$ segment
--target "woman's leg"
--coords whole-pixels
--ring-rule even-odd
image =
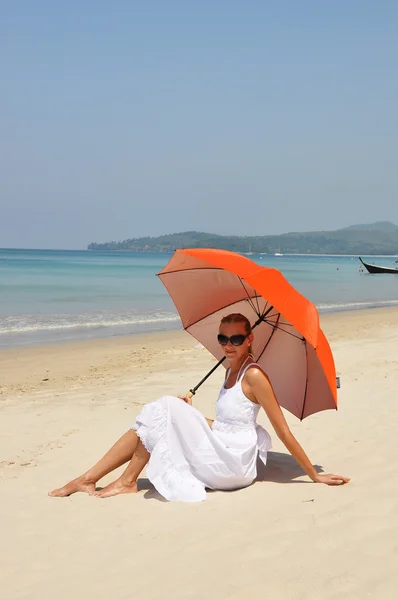
[[[139,439],[135,430],[128,430],[116,443],[94,466],[81,476],[73,480],[61,488],[53,490],[49,495],[55,497],[65,497],[77,492],[85,492],[91,494],[95,493],[95,485],[102,477],[129,461],[132,457],[137,448]]]
[[[140,439],[135,451],[128,466],[122,475],[116,480],[101,490],[93,494],[98,497],[105,498],[121,494],[130,493],[135,493],[138,491],[137,480],[140,474],[148,462],[150,454],[146,449]]]

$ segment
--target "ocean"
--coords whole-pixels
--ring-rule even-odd
[[[0,250],[0,348],[47,342],[61,342],[181,328],[177,313],[163,285],[155,275],[168,261],[172,254],[160,253],[142,253],[46,250]],[[326,312],[398,305],[398,275],[372,275],[361,272],[358,257],[342,256],[252,255],[248,257],[261,265],[279,269],[289,282],[317,306],[320,312]],[[395,259],[371,257],[368,261],[388,265],[393,265]]]

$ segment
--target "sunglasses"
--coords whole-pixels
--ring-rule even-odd
[[[218,342],[221,346],[226,346],[229,342],[234,346],[241,346],[245,340],[248,336],[248,335],[239,334],[233,335],[230,337],[228,337],[222,334],[218,334],[217,338]]]

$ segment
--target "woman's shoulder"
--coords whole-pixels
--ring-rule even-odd
[[[254,362],[247,366],[247,368],[244,375],[244,379],[250,384],[254,384],[265,381],[270,382],[269,378],[267,374],[260,365]]]

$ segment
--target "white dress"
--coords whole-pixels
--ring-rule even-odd
[[[238,376],[236,384],[228,389],[222,386],[216,404],[216,417],[211,429],[202,414],[195,408],[178,398],[171,396],[164,396],[151,403],[144,406],[133,426],[145,447],[151,454],[147,468],[147,476],[159,493],[169,501],[199,502],[206,499],[206,488],[222,490],[230,490],[245,487],[251,484],[257,476],[256,464],[258,454],[265,465],[267,457],[267,452],[271,447],[271,437],[256,421],[260,406],[250,401],[243,393],[241,383],[247,369],[256,363],[251,363]]]

